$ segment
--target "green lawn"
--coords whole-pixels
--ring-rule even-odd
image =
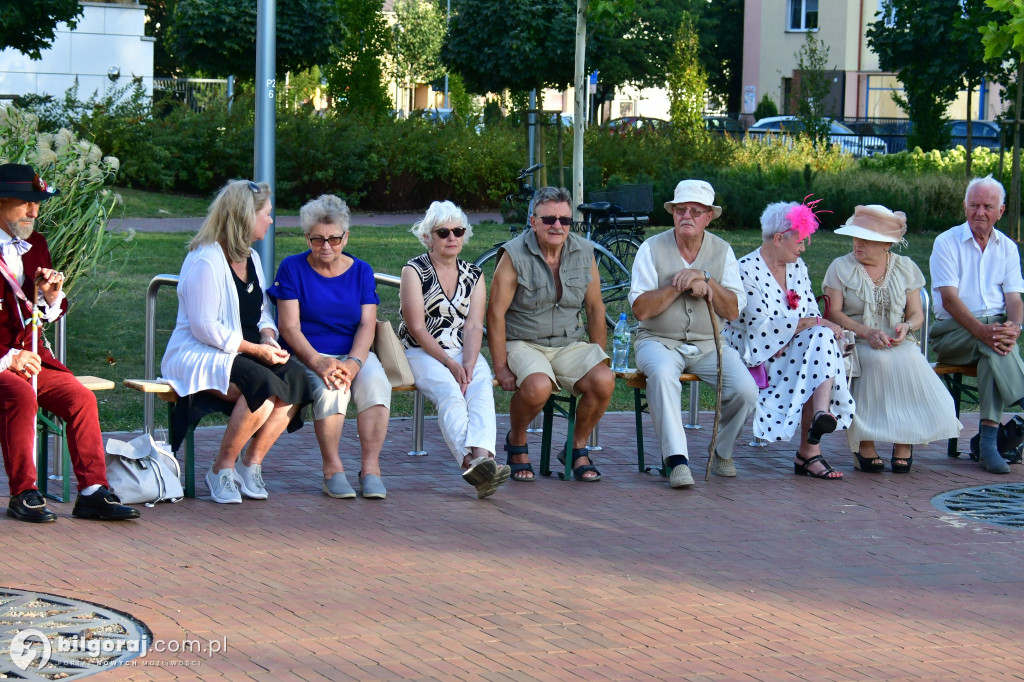
[[[117,389],[98,394],[103,430],[128,430],[142,427],[142,396],[119,385],[124,378],[143,378],[145,292],[151,278],[158,274],[178,274],[191,234],[138,233],[128,251],[121,251],[92,277],[82,281],[77,290],[69,294],[74,306],[68,318],[68,364],[74,372],[106,377],[118,383]],[[377,272],[398,275],[404,262],[422,252],[422,247],[405,226],[385,227],[355,227],[347,251],[370,263]],[[850,239],[828,234],[816,235],[804,258],[817,288],[831,260],[849,251]],[[163,288],[158,298],[157,365],[174,323],[177,303],[174,288]],[[508,235],[507,227],[497,224],[474,225],[475,233],[462,254],[469,261]],[[305,249],[305,242],[298,230],[278,230],[275,244],[277,260]],[[912,235],[909,248],[902,252],[912,257],[928,277],[928,256],[935,235]],[[749,230],[721,233],[733,246],[738,258],[760,245],[760,231]],[[382,303],[380,315],[397,323],[398,315],[397,288],[379,287]],[[613,400],[611,410],[632,410],[632,393],[620,386]],[[396,394],[393,407],[395,415],[411,415],[411,398],[406,394]],[[508,411],[508,395],[497,391],[498,412]],[[705,387],[702,405],[712,406],[711,391]]]
[[[113,218],[185,218],[205,215],[212,197],[195,196],[158,192],[152,192],[123,187],[116,187],[112,190],[121,196],[123,203],[120,209],[115,210]],[[297,215],[297,211],[286,211],[276,210],[277,215]]]

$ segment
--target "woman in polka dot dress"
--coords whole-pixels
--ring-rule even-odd
[[[738,319],[729,323],[724,333],[727,342],[736,348],[756,377],[762,367],[759,399],[753,422],[755,436],[770,441],[789,441],[799,425],[802,439],[793,465],[796,474],[831,480],[843,478],[821,455],[819,443],[822,436],[850,425],[855,405],[849,388],[842,357],[842,328],[821,317],[806,266],[800,256],[818,223],[811,205],[779,202],[768,205],[761,217],[763,242],[761,247],[739,260],[742,281],[747,293],[747,304]]]

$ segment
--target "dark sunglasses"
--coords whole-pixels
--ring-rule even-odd
[[[261,190],[260,186],[253,181],[249,180],[247,182],[250,190],[255,194],[259,194]]]
[[[449,234],[454,234],[455,237],[460,238],[464,236],[466,229],[461,227],[456,228],[440,228],[435,231],[435,234],[442,239],[448,238]]]
[[[542,223],[546,225],[554,225],[556,222],[563,226],[571,226],[573,219],[569,216],[537,216]]]
[[[345,236],[317,237],[306,237],[313,247],[321,248],[325,242],[332,246],[338,246],[343,240]]]

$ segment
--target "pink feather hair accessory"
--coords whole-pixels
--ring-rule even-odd
[[[819,221],[815,214],[829,211],[816,211],[814,210],[822,200],[819,199],[808,202],[808,200],[812,195],[807,195],[804,199],[803,203],[795,206],[787,212],[786,217],[789,221],[791,225],[791,230],[796,232],[800,240],[806,239],[819,228]]]

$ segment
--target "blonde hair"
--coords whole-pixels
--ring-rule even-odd
[[[432,202],[423,219],[417,222],[412,226],[411,231],[419,240],[424,247],[429,248],[430,244],[431,234],[437,226],[449,223],[455,223],[466,230],[463,245],[472,235],[472,228],[465,213],[452,202],[447,200]]]
[[[229,262],[244,262],[248,258],[251,246],[255,215],[270,201],[271,193],[269,185],[265,183],[254,183],[248,180],[234,180],[227,183],[219,192],[209,208],[205,219],[199,231],[189,244],[189,250],[195,250],[199,247],[214,243],[220,244]]]

